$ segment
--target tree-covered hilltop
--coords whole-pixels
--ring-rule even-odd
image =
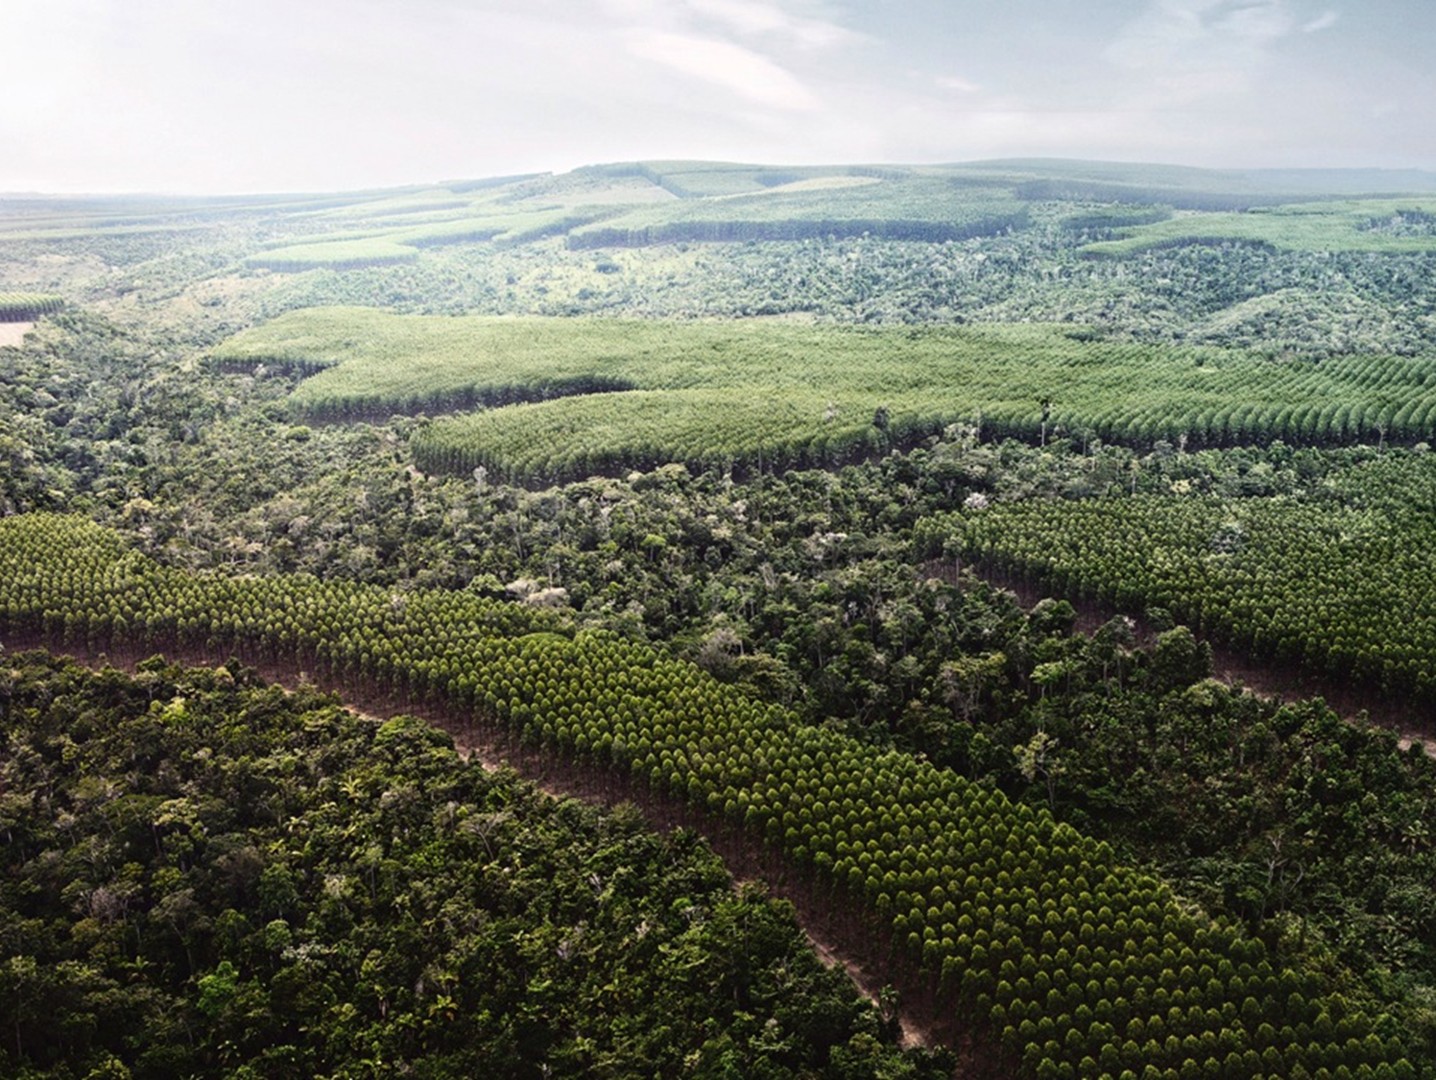
[[[733,886],[718,859],[687,831],[658,836],[624,808],[603,812],[543,795],[510,774],[491,774],[458,758],[448,738],[418,720],[358,718],[327,696],[266,686],[241,666],[189,670],[148,661],[132,676],[23,653],[4,657],[1,697],[4,854],[0,893],[0,1072],[16,1078],[226,1076],[265,1078],[366,1075],[469,1076],[736,1075],[770,1077],[933,1077],[944,1075],[942,1055],[898,1051],[884,1018],[811,954],[788,905]]]

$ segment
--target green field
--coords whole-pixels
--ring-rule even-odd
[[[1430,196],[1403,198],[1300,203],[1225,213],[1184,213],[1169,219],[1124,229],[1125,237],[1091,244],[1083,250],[1090,255],[1121,256],[1156,247],[1196,243],[1244,242],[1265,245],[1278,250],[1376,252],[1391,253],[1436,251],[1436,200]]]
[[[423,249],[445,245],[494,241],[500,243],[525,243],[588,223],[597,215],[556,206],[517,210],[507,210],[456,217],[441,214],[431,223],[415,225],[412,219],[402,220],[402,227],[379,233],[349,232],[318,237],[313,242],[276,247],[246,257],[245,266],[294,273],[311,269],[352,269],[415,262]]]
[[[411,261],[427,246],[489,242],[520,244],[559,235],[574,250],[696,242],[786,241],[854,237],[933,242],[961,241],[1024,230],[1039,204],[1064,203],[1084,206],[1076,220],[1121,231],[1082,249],[1089,255],[1121,256],[1157,247],[1196,243],[1244,242],[1297,251],[1418,252],[1436,250],[1429,218],[1435,203],[1432,194],[1311,202],[1320,178],[1297,171],[1266,174],[1073,162],[1002,161],[954,166],[777,167],[706,162],[652,161],[581,169],[566,175],[525,177],[470,188],[461,184],[370,195],[332,206],[285,206],[311,222],[333,223],[334,231],[269,246],[246,257],[248,267],[286,271],[363,268]],[[134,219],[155,224],[105,223],[103,230],[188,227],[184,221],[148,216]],[[1338,190],[1357,194],[1363,177],[1332,175]]]
[[[432,191],[323,212],[323,219],[345,225],[346,229],[250,255],[247,266],[287,271],[317,268],[347,269],[412,260],[421,248],[447,244],[480,242],[521,243],[563,234],[571,248],[629,247],[687,241],[789,240],[867,235],[898,240],[952,241],[993,234],[1025,225],[1029,210],[1007,182],[922,174],[912,170],[765,170],[678,163],[673,169],[658,164],[583,171],[573,178],[532,182],[456,200],[451,191]]]
[[[525,484],[676,461],[699,467],[778,467],[841,462],[939,431],[955,421],[974,423],[988,436],[1039,440],[1055,434],[1139,443],[1162,439],[1204,446],[1274,438],[1313,444],[1428,438],[1436,428],[1436,383],[1421,360],[1352,357],[1321,364],[1275,361],[1239,352],[1202,348],[1178,349],[1096,340],[1076,329],[1045,325],[855,329],[757,323],[402,317],[368,309],[299,310],[229,340],[213,351],[213,361],[229,367],[279,363],[320,372],[298,386],[290,401],[302,414],[337,418],[490,405],[506,407],[436,421],[415,442],[421,468],[465,474],[480,465]]]

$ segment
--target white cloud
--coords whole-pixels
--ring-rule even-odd
[[[1132,75],[1149,81],[1130,85],[1131,97],[1157,107],[1190,104],[1215,97],[1245,92],[1267,61],[1273,45],[1298,29],[1286,0],[1155,0],[1141,16],[1129,23],[1105,51],[1104,58]]]
[[[1263,2],[1243,2],[1231,0],[1231,2],[1212,5],[1216,16],[1209,23],[1217,35],[1225,37],[1228,41],[1259,46],[1291,34],[1296,27],[1295,19],[1284,0],[1267,0]]]
[[[1156,0],[1143,14],[1129,24],[1107,51],[1108,57],[1125,66],[1141,69],[1162,66],[1175,62],[1186,65],[1225,62],[1245,56],[1292,32],[1295,23],[1284,0]]]
[[[1304,33],[1314,33],[1326,30],[1336,25],[1339,20],[1339,15],[1336,11],[1328,10],[1321,15],[1305,24],[1301,28]]]
[[[721,39],[649,29],[638,29],[627,33],[628,50],[634,55],[670,68],[690,78],[723,88],[752,103],[788,111],[813,111],[819,107],[818,99],[796,76],[778,64],[751,49]]]
[[[687,0],[688,8],[738,33],[751,36],[766,35],[781,38],[805,50],[826,49],[858,40],[860,36],[830,20],[795,16],[776,3],[753,0]]]
[[[934,81],[935,85],[943,90],[966,94],[974,94],[981,91],[981,87],[970,80],[959,76],[944,75],[936,77]]]

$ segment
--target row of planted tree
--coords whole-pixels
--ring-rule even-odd
[[[1064,1077],[1417,1076],[1390,1024],[1351,1007],[1318,972],[1274,965],[1261,943],[1185,909],[1161,882],[1118,864],[1107,847],[1032,809],[901,752],[880,753],[835,730],[798,723],[791,714],[715,682],[694,667],[601,632],[572,632],[561,617],[458,592],[410,592],[294,577],[237,580],[186,575],[139,556],[99,526],[74,518],[31,514],[0,521],[0,611],[6,627],[100,648],[111,642],[224,650],[244,647],[323,667],[337,678],[446,702],[604,770],[635,777],[717,819],[731,821],[832,884],[835,902],[867,910],[967,1023],[985,1032],[1023,1075]]]
[[[294,390],[289,401],[297,412],[331,419],[512,404],[434,422],[414,439],[415,462],[427,471],[466,474],[481,464],[493,475],[532,485],[678,461],[700,468],[768,469],[831,465],[931,436],[953,422],[968,423],[987,439],[1013,438],[1045,445],[1053,435],[1143,445],[1163,440],[1188,448],[1264,443],[1276,439],[1313,447],[1418,442],[1436,433],[1436,383],[1420,358],[1363,355],[1320,362],[1282,360],[1234,350],[1158,347],[1108,340],[1095,331],[1059,325],[945,328],[914,330],[552,319],[422,318],[337,307],[293,312],[231,338],[212,351],[212,362],[236,370],[282,359],[313,376]],[[597,390],[628,390],[595,398]]]
[[[65,302],[63,298],[55,295],[17,292],[0,292],[0,322],[30,322],[43,315],[52,314],[63,309]]]
[[[919,548],[929,554],[952,553],[1025,574],[1060,592],[1091,597],[1130,611],[1158,605],[1256,655],[1377,686],[1427,709],[1436,704],[1436,567],[1429,541],[1436,488],[1436,458],[1415,453],[1371,463],[1340,482],[1361,485],[1346,497],[1332,487],[1327,500],[1264,500],[1171,495],[1015,502],[928,518],[915,530]]]

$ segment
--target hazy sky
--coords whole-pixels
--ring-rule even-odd
[[[0,0],[0,190],[208,192],[353,188],[544,170],[636,158],[703,158],[787,163],[955,161],[1007,156],[1070,156],[1212,165],[1359,165],[1436,168],[1436,2],[1422,0]]]

